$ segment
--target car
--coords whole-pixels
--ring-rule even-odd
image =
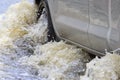
[[[120,4],[120,0],[35,0],[35,4],[39,7],[38,14],[39,12],[38,19],[42,13],[43,9],[45,9],[45,14],[47,15],[48,25],[48,41],[54,40],[58,40],[59,38],[63,40],[65,40],[78,46],[83,48],[85,50],[96,55],[101,56],[105,55],[105,49],[109,52],[114,50],[120,48]]]

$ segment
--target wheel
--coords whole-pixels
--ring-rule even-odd
[[[47,35],[48,42],[53,41],[57,41],[57,37],[54,30],[52,22],[50,13],[48,5],[47,0],[35,0],[35,4],[37,4],[39,8],[38,9],[37,21],[41,16],[43,12],[44,14],[46,17],[45,17],[47,20],[47,26],[48,30]]]

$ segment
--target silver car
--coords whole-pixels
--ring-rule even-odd
[[[94,53],[96,55],[105,55],[105,49],[109,50],[107,51],[112,51],[118,48],[120,48],[120,0],[35,0],[35,3],[38,5],[39,9],[38,14],[39,12],[38,18],[39,18],[43,11],[43,9],[45,9],[45,13],[47,17],[48,21],[48,30],[49,28],[48,35],[49,42],[51,40],[57,39],[59,38],[75,44],[90,52],[90,53]]]

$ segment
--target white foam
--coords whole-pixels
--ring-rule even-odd
[[[105,54],[107,55],[101,58],[97,58],[97,57],[91,61],[87,64],[87,68],[86,72],[84,76],[83,77],[82,75],[80,80],[120,80],[119,76],[120,78],[120,56],[116,54],[112,54],[108,53],[110,54]]]

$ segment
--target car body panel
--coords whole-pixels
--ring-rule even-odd
[[[109,37],[110,35],[109,42],[110,46],[112,50],[114,50],[118,48],[120,48],[120,0],[111,0],[111,21],[110,32]]]
[[[89,3],[89,8],[90,22],[89,33],[88,31],[89,35],[89,38],[92,45],[92,46],[91,48],[101,52],[105,52],[105,49],[109,50],[109,47],[107,41],[107,37],[109,30],[109,12],[108,5],[109,7],[109,3],[108,1],[110,0],[90,0]]]
[[[62,39],[68,40],[68,41],[76,44],[80,46],[80,47],[84,47],[84,48],[93,52],[97,53],[97,55],[100,54],[104,55],[105,49],[106,49],[109,51],[116,49],[120,47],[120,25],[119,21],[120,17],[120,0],[48,0],[48,2],[50,9],[53,25],[57,35]]]
[[[57,3],[57,11],[54,16],[56,17],[54,17],[55,19],[55,27],[56,27],[58,34],[59,32],[60,37],[69,39],[70,40],[85,46],[90,47],[90,43],[88,37],[88,32],[87,34],[88,29],[89,25],[88,27],[89,22],[88,7],[88,0],[68,0],[70,1],[66,0],[58,0]],[[81,7],[80,5],[81,3]]]

